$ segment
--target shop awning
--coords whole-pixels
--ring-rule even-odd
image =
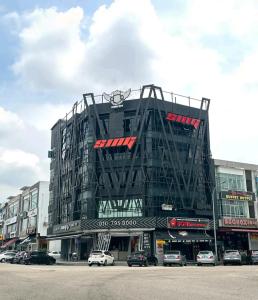
[[[167,240],[173,242],[209,242],[213,240],[213,237],[204,232],[199,232],[179,231],[173,231],[170,230],[162,232],[157,232],[156,235],[156,239]]]
[[[12,239],[4,243],[0,248],[3,249],[11,245],[17,241],[17,238],[13,238],[15,239]]]
[[[220,228],[220,230],[218,231],[225,232],[238,232],[253,233],[258,233],[258,229],[245,229],[241,228],[243,229],[239,228]]]
[[[78,234],[76,235],[69,235],[59,236],[51,237],[47,237],[46,240],[55,240],[70,239],[77,238],[82,236],[82,234]]]
[[[28,243],[35,242],[36,241],[35,237],[27,236],[29,237],[27,237],[23,240],[21,241],[19,245],[23,245]]]

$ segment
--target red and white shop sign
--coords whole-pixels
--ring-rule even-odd
[[[167,224],[168,228],[177,229],[208,229],[209,225],[209,221],[208,219],[204,219],[184,218],[173,218],[169,217],[168,219],[167,217]]]
[[[129,148],[127,149],[132,149],[132,148],[136,142],[137,137],[133,136],[129,137],[124,137],[111,139],[103,140],[96,140],[95,144],[94,145],[94,149],[108,148],[113,147],[117,147],[126,146]]]
[[[227,217],[223,218],[223,226],[228,227],[232,227],[249,228],[257,228],[258,226],[257,220],[256,219],[246,218],[232,218]]]

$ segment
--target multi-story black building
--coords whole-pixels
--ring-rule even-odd
[[[163,92],[161,88],[152,85],[142,86],[141,91],[114,92],[110,95],[95,96],[91,93],[83,95],[83,101],[74,104],[72,112],[53,126],[50,155],[51,165],[49,219],[48,239],[62,239],[62,252],[65,257],[75,249],[83,259],[93,247],[112,250],[117,259],[124,259],[130,250],[145,249],[158,255],[166,248],[183,249],[190,259],[198,249],[211,247],[212,239],[207,233],[210,228],[209,222],[212,218],[212,199],[211,192],[214,185],[214,170],[210,150],[208,113],[210,101],[204,98],[199,100]]]

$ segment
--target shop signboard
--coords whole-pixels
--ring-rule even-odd
[[[155,217],[145,218],[137,217],[135,217],[130,218],[114,218],[92,219],[88,219],[82,220],[82,226],[81,226],[83,230],[89,230],[108,229],[117,229],[144,228],[155,228],[156,226],[156,219]]]
[[[5,225],[10,225],[14,223],[16,223],[17,219],[17,216],[13,216],[15,217],[10,218],[5,221]]]
[[[60,233],[72,232],[75,231],[80,230],[81,222],[80,220],[76,220],[78,221],[74,221],[64,224],[55,225],[53,229],[53,233],[55,234]]]
[[[144,232],[143,235],[143,249],[148,252],[151,250],[151,237],[149,232]]]
[[[258,233],[250,233],[250,239],[253,240],[258,241]]]
[[[241,191],[233,191],[229,190],[231,191],[224,191],[220,192],[220,198],[222,199],[229,200],[246,201],[255,201],[255,193],[251,192]]]
[[[257,228],[258,226],[258,224],[257,219],[251,218],[238,218],[224,217],[221,222],[222,227],[226,227],[243,228]]]
[[[189,218],[176,218],[168,217],[167,220],[167,227],[173,229],[198,229],[205,230],[209,229],[209,219],[205,219]]]

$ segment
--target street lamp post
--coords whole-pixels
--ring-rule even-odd
[[[215,185],[212,192],[212,198],[213,214],[213,223],[214,239],[215,253],[218,260],[218,253],[217,244],[216,227],[216,222],[215,205],[215,197],[216,187],[216,183]],[[220,185],[226,182],[224,181],[220,183]]]
[[[212,198],[213,214],[213,224],[214,238],[214,242],[215,250],[216,258],[218,259],[217,243],[216,228],[216,222],[215,207],[215,197],[216,185],[215,185],[212,192]]]

